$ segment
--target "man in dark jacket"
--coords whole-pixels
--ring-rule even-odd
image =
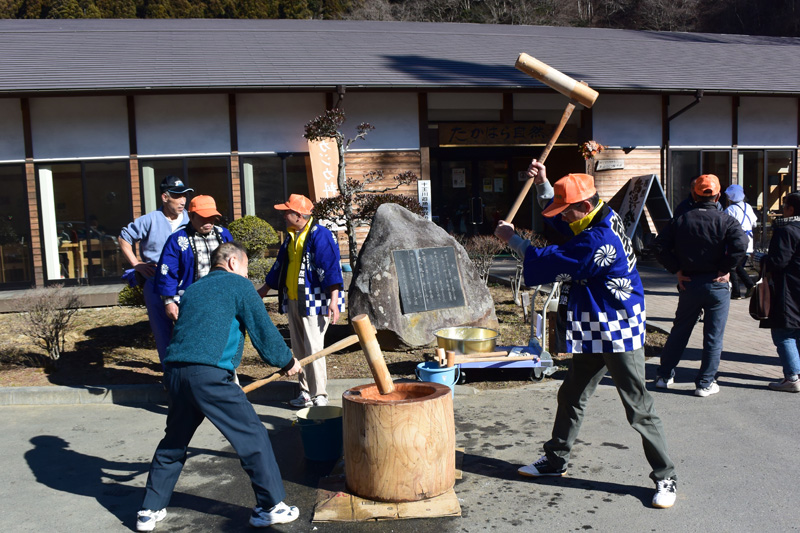
[[[675,366],[679,363],[700,313],[704,312],[704,336],[701,366],[695,381],[696,386],[695,395],[705,398],[720,391],[715,379],[721,357],[723,336],[730,304],[730,272],[743,260],[747,247],[747,238],[737,221],[716,207],[720,193],[720,182],[714,174],[706,174],[694,179],[692,192],[694,203],[691,209],[672,220],[656,239],[655,248],[659,262],[678,277],[679,299],[672,330],[663,349],[656,384],[656,388],[667,388],[673,383]]]
[[[800,342],[800,193],[791,193],[784,199],[783,210],[783,217],[775,220],[773,232],[766,261],[766,270],[771,277],[774,289],[769,318],[761,322],[760,327],[770,328],[773,340],[782,364],[785,378],[781,381],[769,383],[771,390],[790,392],[800,392],[800,381],[797,376],[800,372],[800,356],[798,349]]]
[[[285,491],[267,431],[242,389],[234,382],[234,372],[241,360],[246,330],[260,357],[270,365],[281,368],[288,375],[299,373],[300,366],[269,317],[261,300],[247,276],[248,260],[245,249],[236,242],[220,244],[211,257],[211,273],[188,287],[181,300],[179,315],[165,361],[165,382],[170,397],[164,437],[159,444],[152,460],[141,510],[137,514],[137,531],[152,531],[166,515],[166,508],[185,461],[189,442],[203,419],[208,418],[230,442],[250,478],[257,502],[248,523],[254,528],[296,520],[298,508],[284,504]]]

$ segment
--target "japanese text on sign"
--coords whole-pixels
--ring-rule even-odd
[[[439,146],[470,145],[522,145],[545,144],[551,137],[556,125],[542,122],[532,122],[528,123],[515,123],[511,124],[497,123],[443,123],[439,125]],[[559,143],[577,143],[577,126],[573,124],[567,124],[559,137]]]
[[[335,138],[330,138],[317,141],[308,141],[312,172],[312,182],[310,189],[310,193],[312,201],[316,202],[323,198],[333,197],[339,194],[337,181],[339,160],[338,147]]]
[[[464,298],[453,246],[404,250],[395,250],[393,254],[399,285],[402,313],[406,314],[439,309],[465,306]]]

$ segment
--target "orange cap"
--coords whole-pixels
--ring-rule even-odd
[[[693,191],[696,195],[704,197],[710,197],[719,194],[721,189],[718,177],[713,174],[705,174],[698,177],[694,182]]]
[[[589,199],[597,193],[594,183],[593,177],[587,174],[573,174],[571,173],[558,180],[554,185],[554,196],[553,201],[541,214],[546,217],[554,217],[566,209],[569,205]]]
[[[278,210],[290,210],[303,215],[310,215],[313,208],[313,202],[308,198],[299,194],[291,194],[287,202],[280,204],[275,204],[274,208]]]
[[[188,207],[188,212],[197,214],[203,217],[222,216],[217,210],[215,201],[212,196],[204,195],[198,195],[191,200]]]

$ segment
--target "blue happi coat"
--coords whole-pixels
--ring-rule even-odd
[[[195,233],[191,225],[187,226],[173,233],[165,243],[156,271],[155,282],[155,291],[162,296],[170,296],[181,295],[195,280],[196,263],[189,236]],[[219,226],[214,226],[213,233],[221,242],[231,242],[233,238],[227,229]]]
[[[634,350],[644,346],[646,323],[645,304],[642,283],[636,267],[636,260],[630,239],[626,236],[621,218],[609,206],[603,205],[595,215],[589,226],[564,244],[541,248],[527,247],[524,260],[524,282],[530,287],[554,281],[563,282],[559,305],[559,317],[568,353],[614,353]]]
[[[345,307],[342,275],[341,271],[339,247],[330,230],[311,219],[311,226],[305,240],[298,280],[298,298],[303,298],[304,316],[327,315],[330,299],[327,289],[337,284],[340,288],[337,305],[340,312],[344,312]],[[288,245],[292,240],[291,236],[287,236],[278,252],[276,260],[267,276],[265,281],[268,286],[279,290],[280,312],[286,313],[287,299],[286,280],[288,268]]]

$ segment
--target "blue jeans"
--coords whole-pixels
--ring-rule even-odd
[[[166,355],[166,349],[169,344],[174,324],[172,320],[167,317],[164,304],[162,298],[156,293],[153,280],[147,280],[143,287],[143,294],[148,314],[149,321],[154,338],[159,358],[163,365],[163,361]]]
[[[658,376],[666,380],[674,376],[674,369],[679,363],[701,311],[704,311],[703,344],[701,366],[694,382],[698,388],[706,388],[714,382],[721,358],[723,343],[723,336],[730,306],[730,291],[728,283],[718,283],[712,281],[716,274],[697,274],[692,276],[690,281],[684,283],[685,289],[679,292],[679,300],[672,329],[661,354]]]
[[[800,344],[800,329],[784,328],[771,329],[772,338],[783,367],[785,377],[789,378],[800,374],[800,353],[797,348]]]
[[[206,365],[192,364],[169,364],[164,375],[169,395],[169,406],[164,437],[158,445],[150,467],[142,509],[159,510],[167,506],[185,461],[189,443],[198,426],[206,417],[224,435],[239,456],[241,465],[250,478],[258,506],[269,509],[285,498],[284,486],[267,431],[242,389],[233,380],[234,372]]]

